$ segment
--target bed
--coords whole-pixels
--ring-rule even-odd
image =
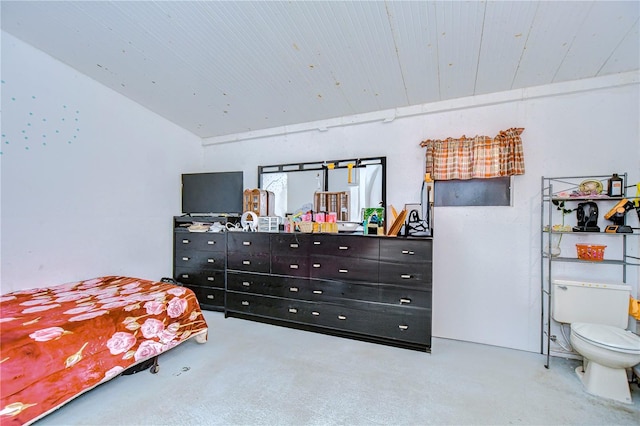
[[[81,394],[97,386],[152,360],[162,353],[191,338],[203,344],[207,338],[207,325],[195,295],[191,290],[165,282],[158,282],[128,277],[108,276],[50,287],[17,291],[0,296],[0,425],[29,424],[58,408]]]

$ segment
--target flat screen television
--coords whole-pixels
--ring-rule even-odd
[[[243,171],[236,172],[222,172],[202,173],[182,174],[182,213],[194,215],[224,214],[241,215],[243,211]]]

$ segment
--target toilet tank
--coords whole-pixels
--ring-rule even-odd
[[[632,290],[629,285],[600,283],[555,279],[552,286],[552,315],[554,320],[563,323],[583,322],[609,325],[625,329],[627,328],[628,320],[629,298]]]

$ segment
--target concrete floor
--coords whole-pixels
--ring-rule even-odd
[[[544,357],[538,354],[445,339],[434,339],[432,354],[384,346],[225,317],[219,312],[205,312],[210,329],[208,343],[202,345],[190,340],[160,357],[160,373],[153,375],[146,371],[129,376],[121,376],[85,394],[38,422],[37,426],[54,425],[424,425],[534,424],[539,425],[640,425],[640,390],[636,384],[632,385],[633,405],[605,400],[586,394],[574,372],[577,361],[552,358],[550,370],[544,369]]]

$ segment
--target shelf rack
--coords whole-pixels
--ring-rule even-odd
[[[578,190],[580,184],[586,180],[597,180],[601,182],[605,193],[607,186],[607,182],[611,175],[598,175],[555,177],[541,177],[541,231],[540,235],[541,249],[541,333],[540,352],[546,356],[545,368],[549,368],[551,340],[555,338],[551,333],[552,316],[551,318],[552,300],[551,288],[553,279],[553,263],[565,263],[609,265],[621,266],[621,276],[623,284],[627,282],[628,268],[640,266],[640,259],[629,254],[628,247],[629,239],[640,237],[640,228],[632,228],[633,233],[584,232],[562,231],[554,231],[553,226],[554,213],[565,215],[561,212],[557,213],[558,207],[553,202],[573,202],[577,203],[589,201],[598,203],[617,202],[626,198],[631,201],[636,201],[639,197],[627,195],[637,185],[628,185],[627,173],[618,174],[623,180],[623,195],[619,197],[598,196],[580,196],[572,197],[563,195],[569,192]],[[569,235],[573,236],[580,235],[606,236],[621,241],[622,251],[620,258],[597,261],[582,260],[575,257],[552,256],[553,235],[558,236]]]

